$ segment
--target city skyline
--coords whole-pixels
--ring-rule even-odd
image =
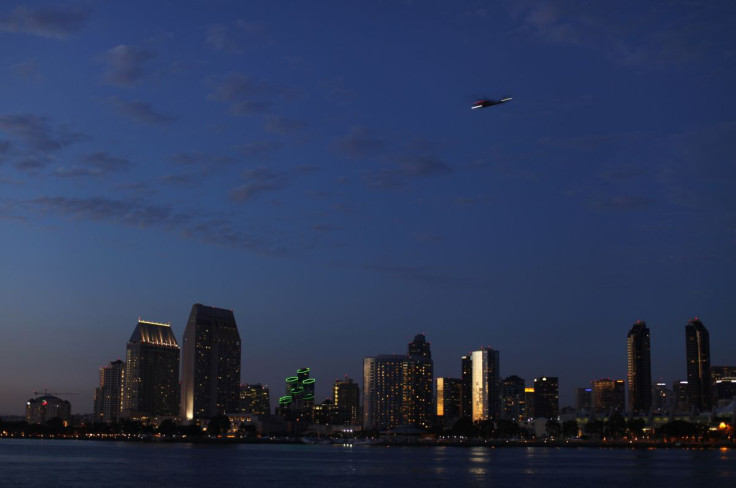
[[[0,385],[0,414],[19,414],[34,390],[69,392],[74,411],[91,411],[100,368],[125,356],[125,346],[137,317],[168,324],[181,343],[191,303],[201,303],[233,311],[242,339],[241,382],[279,389],[285,375],[309,364],[321,399],[335,378],[362,378],[362,358],[381,353],[404,353],[405,340],[421,332],[431,341],[434,376],[457,378],[461,356],[486,346],[501,352],[500,378],[517,375],[529,382],[543,374],[559,378],[560,405],[573,404],[573,391],[594,379],[627,377],[626,330],[636,320],[645,320],[651,332],[652,381],[686,379],[683,325],[698,316],[710,331],[711,365],[734,363],[730,344],[736,343],[736,284],[736,168],[733,164],[736,67],[732,61],[736,7],[731,2],[681,3],[518,1],[319,3],[271,2],[253,5],[228,0],[112,3],[92,0],[13,0],[0,6],[0,220],[5,258],[0,286],[0,355],[6,375]],[[508,98],[508,103],[472,111],[477,100]]]

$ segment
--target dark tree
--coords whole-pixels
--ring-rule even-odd
[[[570,438],[578,436],[579,430],[579,426],[575,420],[567,420],[562,425],[562,436],[565,438]]]
[[[226,435],[230,428],[231,424],[230,420],[225,414],[217,415],[210,419],[207,426],[207,431],[209,436],[222,436]]]
[[[556,419],[551,419],[546,421],[545,428],[546,432],[550,437],[555,438],[559,437],[561,433],[561,425]]]

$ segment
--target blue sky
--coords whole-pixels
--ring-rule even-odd
[[[685,376],[684,324],[697,315],[711,332],[712,364],[733,364],[736,227],[736,100],[731,91],[736,82],[736,7],[730,2],[267,2],[262,5],[235,1],[5,2],[0,7],[0,221],[5,259],[0,284],[1,413],[20,413],[34,389],[69,392],[75,413],[90,412],[98,367],[121,357],[138,318],[171,323],[179,340],[193,302],[234,309],[243,341],[243,381],[268,383],[277,398],[287,375],[309,365],[324,398],[333,379],[347,374],[361,381],[362,356],[403,352],[415,333],[424,332],[432,344],[436,376],[460,376],[460,356],[487,344],[501,351],[501,376],[559,376],[562,404],[572,404],[572,390],[598,377],[626,377],[626,333],[635,320],[647,320],[652,336],[653,375],[669,381]],[[482,110],[469,110],[476,98],[508,96],[512,102]]]

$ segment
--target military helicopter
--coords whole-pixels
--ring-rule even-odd
[[[481,99],[475,102],[471,107],[471,109],[478,109],[485,108],[504,103],[513,99],[510,97],[506,97],[498,100],[486,99]]]

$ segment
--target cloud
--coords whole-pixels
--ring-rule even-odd
[[[91,15],[91,11],[84,6],[63,5],[49,6],[32,9],[22,6],[16,7],[12,12],[4,15],[0,14],[0,31],[16,33],[25,33],[48,38],[65,39],[80,31]]]
[[[189,151],[175,154],[170,157],[171,162],[178,166],[193,168],[197,168],[200,172],[196,175],[191,173],[185,178],[196,178],[200,180],[219,168],[235,164],[238,160],[232,157],[196,151]],[[173,175],[165,181],[182,183],[182,175],[178,176]]]
[[[236,146],[233,148],[241,154],[249,158],[258,158],[265,159],[269,158],[271,154],[279,150],[283,147],[283,143],[276,141],[252,141],[245,144]]]
[[[0,162],[2,162],[10,153],[13,147],[13,144],[9,141],[0,140]]]
[[[103,79],[104,83],[124,88],[128,88],[140,82],[145,73],[145,67],[146,63],[157,56],[155,52],[133,46],[119,45],[104,53],[101,57],[102,61],[108,65],[108,69],[103,73]]]
[[[276,170],[266,167],[260,167],[243,171],[241,174],[246,183],[229,191],[228,195],[231,200],[237,202],[246,202],[264,193],[280,190],[287,186],[295,177],[301,177],[318,171],[317,166],[305,165],[297,165],[285,171],[281,170]]]
[[[40,83],[43,78],[37,62],[34,58],[17,64],[11,65],[10,69],[13,74],[14,75],[23,80],[30,83]]]
[[[128,159],[112,156],[105,152],[94,152],[83,157],[79,165],[75,165],[70,168],[59,167],[55,172],[56,176],[67,177],[103,176],[111,173],[122,172],[129,170],[132,164]]]
[[[269,168],[263,167],[243,171],[242,176],[246,181],[245,184],[231,190],[228,193],[230,199],[237,202],[245,202],[250,200],[254,197],[267,192],[278,190],[286,186],[288,182],[288,177],[286,173],[279,171],[275,171]]]
[[[0,118],[0,130],[14,136],[23,141],[29,151],[47,153],[56,151],[86,138],[83,134],[72,131],[64,124],[53,128],[46,117],[30,114],[2,114]]]
[[[332,232],[336,230],[338,230],[334,226],[327,224],[316,224],[312,225],[312,230],[319,233],[325,233]]]
[[[601,50],[619,64],[650,68],[665,65],[681,65],[695,62],[711,66],[728,61],[730,54],[723,44],[723,39],[727,39],[732,29],[731,23],[726,20],[732,18],[732,9],[729,2],[712,2],[705,8],[686,2],[673,2],[666,8],[655,2],[635,4],[636,16],[628,15],[628,9],[612,2],[574,2],[559,0],[540,2],[529,0],[515,0],[506,4],[511,17],[519,21],[519,32],[525,36],[532,36],[545,43],[582,46]]]
[[[266,130],[273,133],[284,134],[299,131],[307,127],[308,123],[302,120],[286,118],[274,116],[270,116],[266,119],[265,128]]]
[[[234,115],[251,115],[265,112],[274,104],[271,98],[276,97],[284,98],[292,95],[291,91],[281,86],[263,81],[256,81],[247,75],[239,73],[229,73],[229,74],[214,76],[209,79],[208,83],[212,86],[212,90],[208,96],[209,100],[228,104],[230,112]]]
[[[152,105],[145,102],[137,101],[126,101],[115,96],[108,99],[117,113],[132,120],[146,125],[161,126],[170,124],[174,119],[170,116],[157,112]]]
[[[188,215],[175,212],[170,206],[148,204],[144,202],[135,200],[119,200],[100,197],[72,198],[58,196],[54,197],[40,197],[29,202],[40,214],[53,214],[74,220],[83,220],[102,221],[142,228],[157,226],[178,226],[191,221],[192,217]]]
[[[441,160],[431,155],[416,155],[412,156],[406,156],[395,159],[395,166],[390,168],[383,168],[376,171],[371,171],[366,174],[365,179],[370,186],[381,189],[391,189],[400,187],[406,184],[407,181],[414,178],[421,178],[436,175],[449,174],[453,172],[452,168]]]
[[[208,244],[231,246],[269,255],[284,255],[290,252],[287,245],[273,237],[279,233],[273,229],[245,229],[234,224],[230,219],[203,215],[195,211],[179,211],[170,205],[152,203],[139,198],[121,199],[101,197],[90,197],[78,198],[62,196],[47,196],[28,200],[4,201],[0,202],[0,218],[28,221],[34,216],[38,218],[53,216],[72,221],[94,221],[145,229],[160,229],[174,233],[181,237],[193,239]]]
[[[237,53],[243,51],[246,43],[246,36],[250,35],[261,34],[263,30],[260,24],[240,20],[229,24],[214,24],[210,25],[205,28],[205,43],[214,51],[221,51]]]
[[[374,136],[366,129],[362,127],[352,127],[350,133],[338,140],[335,146],[337,152],[348,157],[358,159],[376,157],[384,150],[385,142]]]

